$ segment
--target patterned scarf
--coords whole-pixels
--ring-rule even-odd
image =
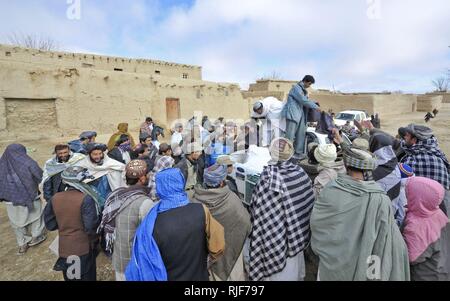
[[[251,236],[249,270],[249,278],[253,281],[259,281],[283,270],[286,264],[287,259],[295,256],[307,248],[311,236],[309,223],[314,201],[314,195],[311,180],[300,166],[287,162],[281,162],[274,165],[270,165],[264,169],[259,182],[255,187],[250,206],[251,219],[253,227]]]
[[[102,220],[98,228],[97,233],[101,234],[103,231],[106,242],[106,250],[112,252],[115,239],[115,231],[116,227],[115,220],[118,215],[139,196],[147,196],[148,198],[149,193],[148,188],[140,185],[136,185],[128,188],[120,188],[113,192],[111,194],[106,201],[104,210],[103,211]]]
[[[71,166],[75,166],[76,164],[77,163],[85,158],[85,155],[78,153],[72,153],[71,151],[69,160],[67,162],[63,163],[58,162],[58,160],[56,156],[50,159],[45,163],[44,172],[43,176],[42,183],[45,183],[47,179],[51,178],[53,176],[62,172],[66,169]]]
[[[412,167],[417,177],[418,176],[433,179],[443,185],[446,190],[450,190],[450,180],[449,171],[450,165],[445,155],[440,149],[436,138],[434,136],[425,140],[419,140],[414,146],[406,146],[404,142],[402,142],[402,148],[406,151],[406,156],[402,159],[402,163],[405,163]]]
[[[129,143],[122,144],[117,147],[121,150],[122,153],[126,152],[131,151],[131,142],[127,142]]]
[[[170,168],[172,168],[175,163],[175,161],[172,157],[166,156],[161,156],[156,162],[156,164],[150,176],[149,186],[150,190],[150,195],[153,201],[154,200],[158,200],[158,197],[156,193],[156,181],[155,183],[156,174],[161,171]]]

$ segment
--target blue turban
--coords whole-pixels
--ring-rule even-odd
[[[215,164],[204,171],[204,184],[208,187],[216,188],[217,187],[224,181],[228,173],[227,171],[227,167],[228,166]]]

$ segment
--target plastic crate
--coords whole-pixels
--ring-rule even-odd
[[[245,191],[245,195],[244,204],[245,204],[249,206],[251,202],[252,195],[255,187],[259,181],[260,177],[260,175],[247,175],[246,180]]]

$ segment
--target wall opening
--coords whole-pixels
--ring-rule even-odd
[[[5,52],[5,56],[10,57],[11,56],[11,52],[10,51],[6,51],[8,52]]]
[[[155,74],[159,74],[158,75],[162,73],[158,70],[155,70]]]
[[[6,107],[6,126],[8,131],[17,132],[17,133],[26,131],[27,134],[32,133],[48,132],[50,130],[57,129],[57,117],[55,99],[5,99]]]
[[[124,70],[120,68],[114,68],[114,71],[121,72]]]
[[[179,99],[173,98],[167,98],[166,101],[166,111],[167,125],[169,126],[172,124],[171,123],[180,118],[180,106]]]
[[[188,79],[189,75],[187,73],[183,73],[182,78],[184,79]]]

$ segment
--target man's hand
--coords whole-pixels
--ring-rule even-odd
[[[356,120],[354,120],[354,125],[356,126],[360,133],[363,133],[364,129],[364,128],[363,124]]]
[[[370,131],[374,129],[374,127],[371,121],[367,120],[368,121],[363,121],[363,123],[365,127],[366,128]]]
[[[337,128],[333,128],[332,131],[333,136],[334,138],[333,140],[336,144],[341,145],[339,144],[343,143],[343,139],[339,133],[339,130]]]
[[[368,129],[370,131],[374,129],[374,127],[371,121],[368,121],[368,120],[360,122],[355,120],[354,123],[354,124],[358,129],[361,133],[365,130],[363,129]]]
[[[319,107],[315,110],[318,112],[322,112],[322,111],[320,107],[320,103],[319,102],[315,102],[315,104]]]

